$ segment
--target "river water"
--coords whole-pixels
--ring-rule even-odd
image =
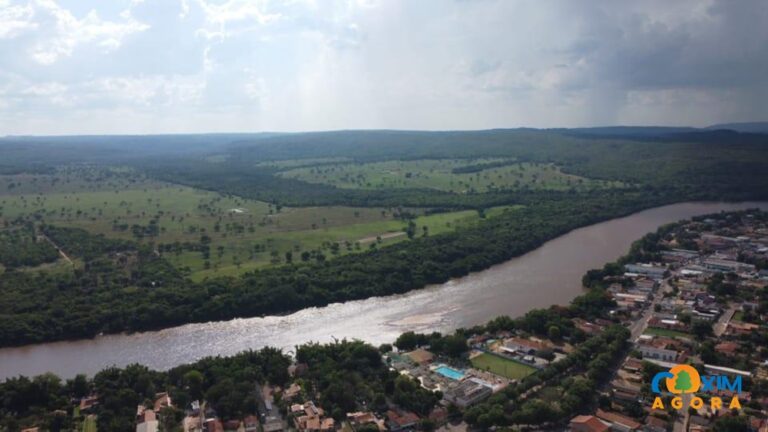
[[[132,363],[140,363],[156,369],[165,369],[210,355],[230,355],[251,348],[275,346],[290,352],[296,345],[311,341],[328,342],[336,338],[357,338],[376,344],[391,342],[403,331],[445,331],[483,323],[498,315],[520,316],[530,309],[557,304],[566,304],[582,292],[581,278],[587,270],[599,267],[625,253],[633,241],[663,224],[707,213],[757,207],[768,209],[768,202],[740,203],[681,203],[652,209],[578,229],[552,240],[524,255],[468,276],[400,295],[374,298],[307,309],[285,316],[274,316],[185,325],[158,331],[133,334],[106,335],[93,339],[40,344],[21,347],[0,349],[0,379],[18,375],[34,375],[50,371],[67,378],[79,373],[92,374],[110,365],[123,366]]]

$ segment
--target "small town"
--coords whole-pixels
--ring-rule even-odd
[[[136,407],[136,432],[179,430],[186,432],[252,431],[347,432],[431,430],[448,431],[485,430],[500,406],[512,407],[510,430],[570,430],[575,432],[638,431],[648,432],[729,430],[768,431],[768,329],[765,324],[768,302],[768,214],[756,210],[707,216],[665,226],[634,243],[628,256],[585,275],[583,283],[590,290],[584,301],[577,300],[567,308],[558,306],[532,312],[517,320],[501,316],[484,326],[456,331],[454,335],[404,333],[392,344],[381,345],[372,354],[394,378],[395,390],[365,398],[359,394],[329,395],[335,383],[325,384],[325,393],[319,389],[324,365],[300,359],[313,357],[302,352],[286,367],[287,383],[283,388],[266,382],[257,385],[251,414],[235,417],[218,415],[217,406],[202,398],[180,406],[168,392],[158,392],[154,398]],[[680,364],[692,365],[703,374],[725,376],[740,386],[699,394],[700,403],[674,403],[672,392],[652,393],[651,382],[655,374]],[[80,398],[76,415],[92,419],[101,401],[97,393]],[[344,396],[355,398],[347,403],[335,399]],[[356,408],[350,411],[339,409],[344,405]]]

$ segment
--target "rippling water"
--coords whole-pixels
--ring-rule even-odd
[[[211,355],[230,355],[249,348],[259,348],[267,345],[280,347],[290,352],[296,345],[311,341],[327,342],[337,338],[359,338],[375,344],[392,341],[403,331],[448,331],[485,322],[491,318],[503,314],[518,316],[533,308],[567,303],[582,292],[581,277],[589,269],[599,267],[625,253],[633,241],[663,224],[701,214],[755,207],[768,208],[768,202],[749,203],[684,203],[656,208],[579,229],[552,240],[535,250],[489,269],[441,284],[403,294],[306,309],[290,315],[184,325],[159,331],[125,335],[108,335],[89,340],[40,344],[17,348],[0,349],[0,378],[18,375],[33,375],[50,371],[69,378],[80,372],[92,374],[107,366],[140,363],[156,369],[165,369]]]

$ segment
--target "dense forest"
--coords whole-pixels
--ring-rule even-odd
[[[35,232],[35,226],[31,223],[21,223],[19,224],[14,224],[4,230],[0,230],[0,263],[7,268],[15,268],[25,266],[34,266],[55,261],[59,256],[58,251],[47,241],[38,237]]]

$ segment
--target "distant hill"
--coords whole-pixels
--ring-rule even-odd
[[[559,129],[554,129],[554,131],[564,131],[570,134],[576,135],[595,136],[655,136],[676,133],[692,132],[697,130],[696,128],[688,127],[643,126],[606,126],[604,127],[591,127],[581,128]]]
[[[718,130],[726,129],[744,133],[768,133],[768,122],[745,122],[741,123],[730,123],[716,124],[705,128],[711,130],[720,129]]]

